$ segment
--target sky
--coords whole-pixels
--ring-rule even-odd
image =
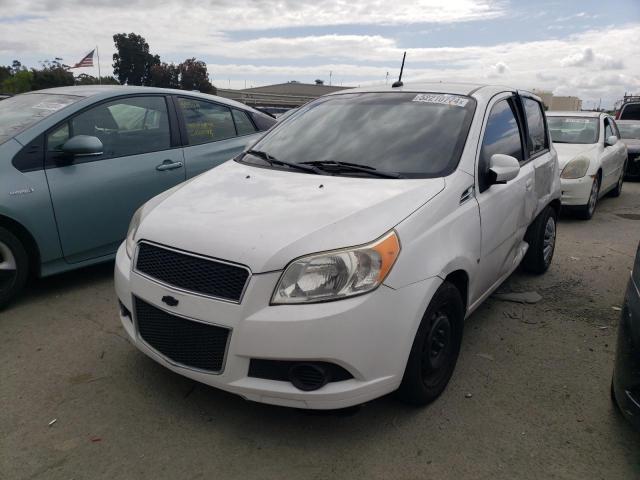
[[[391,83],[397,76],[404,50],[407,54],[404,77],[405,84],[421,81],[465,81],[506,84],[524,89],[543,89],[558,95],[574,95],[582,98],[584,108],[609,107],[626,92],[640,93],[640,0],[253,0],[0,0],[0,65],[9,65],[15,58],[30,67],[43,60],[62,57],[67,64],[73,64],[98,45],[102,75],[112,73],[113,34],[134,32],[145,37],[154,53],[167,62],[179,62],[192,56],[207,63],[212,82],[219,88],[241,88],[296,80],[306,82],[322,79],[327,84],[353,86]],[[87,68],[74,71],[96,75],[97,69]]]

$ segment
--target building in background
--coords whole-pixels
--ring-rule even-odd
[[[552,92],[533,89],[533,92],[541,98],[547,110],[554,111],[578,111],[582,109],[582,101],[580,98],[573,96],[555,96]]]
[[[310,101],[323,95],[337,91],[346,89],[351,87],[329,86],[320,81],[311,84],[293,81],[285,83],[256,87],[238,90],[226,89],[218,88],[217,95],[238,101],[250,106],[275,113],[298,107]]]

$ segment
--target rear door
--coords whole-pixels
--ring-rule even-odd
[[[532,166],[525,161],[524,132],[518,111],[517,98],[513,93],[505,93],[495,97],[489,105],[477,162],[477,197],[481,221],[481,254],[477,287],[473,300],[477,300],[515,267],[522,257],[521,244],[526,228],[526,218],[530,215],[531,203],[527,202],[528,194],[533,188],[534,176]],[[521,171],[516,178],[505,184],[489,184],[488,179],[489,161],[492,155],[500,153],[513,156],[521,162]]]
[[[149,199],[185,180],[184,161],[178,135],[171,135],[176,123],[165,96],[133,96],[104,102],[85,110],[49,131],[46,137],[46,173],[57,223],[60,240],[65,259],[72,263],[112,254],[125,237],[129,222],[136,209]],[[103,153],[95,156],[68,158],[60,151],[65,141],[76,135],[97,136],[103,143]]]
[[[621,170],[624,164],[625,156],[625,147],[623,143],[619,138],[619,134],[615,126],[611,117],[603,117],[604,134],[602,140],[604,148],[601,161],[603,172],[603,177],[601,191],[607,190],[618,181]],[[618,136],[618,141],[615,145],[607,146],[606,139],[612,136]]]
[[[523,115],[525,119],[526,135],[526,154],[528,166],[533,171],[533,188],[527,182],[527,205],[526,214],[524,219],[526,228],[535,218],[550,202],[553,182],[556,173],[557,155],[555,150],[551,151],[546,118],[542,104],[536,99],[526,94],[520,94]]]
[[[193,97],[180,96],[175,99],[180,117],[184,148],[184,153],[188,178],[192,177],[221,164],[237,155],[258,139],[261,135],[251,118],[244,110],[202,99]]]

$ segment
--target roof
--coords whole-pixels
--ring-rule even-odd
[[[548,116],[563,116],[584,117],[588,117],[597,118],[604,114],[602,112],[584,111],[547,111],[546,114]]]
[[[140,86],[116,85],[87,85],[83,86],[72,86],[58,87],[27,92],[26,94],[48,94],[69,95],[83,97],[98,97],[102,99],[108,98],[114,96],[130,94],[144,94],[187,95],[211,100],[228,105],[253,110],[251,107],[237,101],[218,96],[195,91],[191,91],[174,89]]]
[[[387,85],[382,85],[350,89],[348,92],[336,92],[332,95],[344,93],[386,92],[444,93],[458,95],[472,95],[479,91],[492,94],[504,91],[513,91],[517,89],[511,87],[500,85],[494,85],[475,83],[449,82],[425,82],[423,83],[406,83],[401,87],[394,87]]]
[[[330,93],[350,88],[351,87],[346,87],[318,84],[311,84],[296,82],[289,82],[285,83],[241,89],[240,92],[251,93],[277,94],[286,95],[295,95],[315,97],[321,96]]]
[[[633,124],[637,125],[640,124],[640,120],[626,119],[628,120],[616,120],[616,123],[619,124]]]

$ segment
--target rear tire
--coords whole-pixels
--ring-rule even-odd
[[[15,298],[25,285],[28,275],[29,266],[28,257],[25,248],[17,237],[7,229],[0,227],[0,309],[7,305],[14,298]]]
[[[576,216],[581,219],[586,220],[591,219],[596,209],[597,203],[599,197],[600,185],[600,177],[596,176],[593,181],[592,188],[590,194],[589,200],[587,204],[580,207],[576,208]]]
[[[548,205],[538,216],[530,226],[525,237],[529,247],[522,263],[524,269],[530,273],[539,274],[543,274],[548,270],[554,255],[557,233],[557,214],[555,209]]]
[[[415,405],[421,406],[431,403],[443,392],[451,377],[455,367],[459,353],[462,337],[465,313],[464,304],[459,290],[452,284],[446,281],[437,289],[424,315],[415,337],[398,394],[402,401]]]

